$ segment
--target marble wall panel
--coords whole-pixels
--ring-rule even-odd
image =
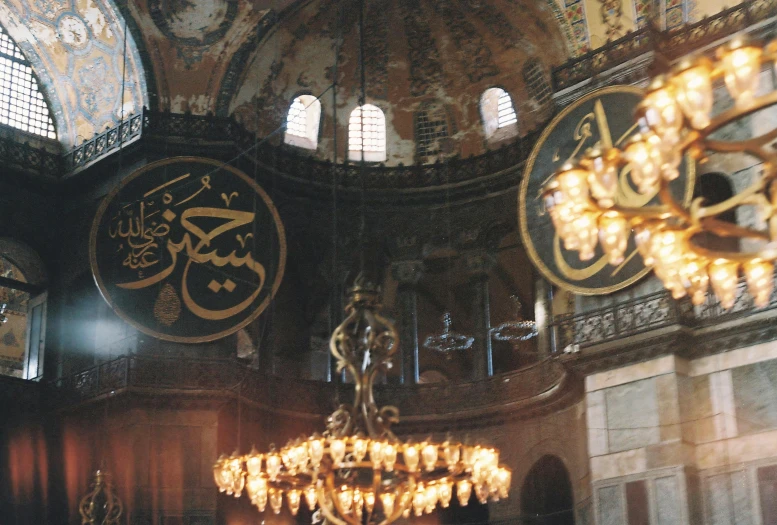
[[[755,523],[752,515],[747,478],[745,471],[729,472],[708,477],[705,482],[705,488],[706,516],[705,523],[712,525],[751,525]]]
[[[621,525],[623,521],[624,512],[623,508],[624,504],[620,485],[619,486],[604,487],[599,489],[598,505],[599,525]]]
[[[658,525],[674,525],[681,515],[680,490],[679,482],[677,476],[668,476],[659,478],[655,480],[655,489],[656,511],[658,521]]]
[[[777,361],[769,361],[735,368],[731,371],[738,428],[741,434],[757,432],[769,429],[777,428],[777,399],[774,394],[777,383]]]
[[[660,439],[660,424],[655,379],[646,379],[608,389],[605,394],[607,413],[608,440],[610,452],[624,451],[658,443]]]

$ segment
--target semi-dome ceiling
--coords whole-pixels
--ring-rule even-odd
[[[558,8],[555,0],[400,0],[393,2],[365,0],[364,47],[366,102],[377,106],[385,113],[387,136],[387,165],[433,162],[446,155],[479,155],[500,141],[486,138],[479,102],[484,91],[492,86],[504,89],[511,97],[519,120],[514,133],[500,137],[504,139],[527,133],[548,117],[549,96],[538,102],[527,82],[527,69],[531,63],[547,83],[550,67],[563,62],[568,57],[568,43],[558,23]],[[343,161],[347,145],[347,125],[351,111],[358,106],[361,84],[359,65],[359,0],[312,0],[291,8],[258,47],[246,67],[228,111],[246,127],[265,137],[282,125],[293,99],[300,94],[321,95],[321,123],[315,156],[325,159],[333,159],[334,141],[332,92],[327,90],[333,82],[333,67],[337,62],[337,161]],[[437,158],[419,159],[417,148],[419,111],[430,104],[445,117],[449,139],[444,140]]]

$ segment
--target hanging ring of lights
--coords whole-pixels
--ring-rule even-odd
[[[777,61],[777,40],[763,47],[737,39],[717,51],[716,60],[703,57],[684,61],[669,73],[653,80],[636,111],[640,130],[622,149],[609,144],[598,144],[581,159],[565,162],[543,189],[544,202],[565,249],[577,251],[581,260],[590,260],[598,243],[614,267],[623,263],[631,229],[641,257],[676,299],[689,295],[695,305],[703,304],[710,284],[722,307],[731,308],[735,302],[740,271],[744,274],[748,291],[757,307],[764,307],[769,303],[773,287],[774,262],[777,258],[777,152],[769,146],[777,139],[777,127],[759,136],[744,140],[717,140],[713,134],[730,124],[766,108],[777,105],[777,91],[759,95],[761,65]],[[720,203],[708,205],[701,196],[686,206],[673,197],[668,184],[679,176],[678,168],[684,156],[694,161],[703,159],[709,152],[725,154],[740,153],[751,155],[762,162],[762,174],[749,187]],[[626,175],[640,194],[657,196],[661,204],[635,208],[618,207],[616,201],[620,180]],[[746,205],[757,207],[767,227],[740,226],[720,219],[720,215]],[[749,251],[725,251],[703,246],[699,241],[703,234],[756,242],[759,248]],[[722,79],[735,105],[713,117],[713,85]]]
[[[444,355],[449,359],[456,353],[462,352],[471,348],[474,342],[474,337],[458,333],[452,330],[452,316],[450,312],[445,312],[442,317],[443,329],[441,333],[428,336],[423,344],[424,348],[437,352]]]
[[[517,295],[511,295],[514,305],[516,319],[511,321],[507,321],[494,328],[491,328],[490,333],[493,338],[499,341],[505,341],[515,343],[526,341],[538,335],[538,329],[535,321],[526,320],[522,318],[521,313],[522,305]]]
[[[330,350],[338,362],[338,371],[347,369],[354,380],[355,396],[353,405],[341,405],[328,419],[325,434],[296,439],[277,451],[272,446],[269,452],[261,454],[253,450],[246,455],[221,456],[214,465],[213,474],[219,490],[239,498],[244,491],[260,512],[264,512],[268,504],[275,514],[281,513],[284,498],[292,515],[297,515],[303,498],[311,511],[319,508],[328,521],[337,525],[386,525],[413,513],[417,516],[434,511],[437,506],[447,508],[455,491],[460,504],[466,506],[473,491],[481,503],[507,497],[511,482],[511,470],[499,465],[499,451],[490,447],[462,444],[449,439],[441,443],[430,440],[419,443],[401,442],[391,430],[391,426],[399,421],[399,410],[392,406],[377,407],[373,394],[373,384],[378,372],[387,369],[398,348],[398,334],[394,326],[377,312],[380,306],[378,289],[360,277],[351,291],[345,321],[333,331],[330,341]]]

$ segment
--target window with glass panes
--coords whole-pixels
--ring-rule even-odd
[[[0,25],[0,123],[30,133],[56,140],[56,133],[47,103],[39,89],[37,81],[30,65],[19,48],[4,29]]]

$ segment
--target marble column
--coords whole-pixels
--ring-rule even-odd
[[[552,320],[552,309],[551,286],[549,282],[542,277],[537,277],[535,281],[535,300],[534,315],[538,330],[537,341],[537,348],[540,360],[552,354],[551,324]]]
[[[398,283],[397,299],[399,307],[399,314],[398,327],[400,335],[400,384],[414,384],[419,382],[419,354],[418,331],[417,298],[417,285],[423,273],[423,261],[399,261],[392,264],[392,276]]]
[[[470,277],[470,281],[473,294],[472,310],[474,329],[473,359],[472,366],[472,380],[481,380],[493,375],[493,366],[492,343],[490,333],[490,308],[489,285],[489,275],[496,263],[496,259],[489,253],[477,253],[464,256],[465,265]]]

